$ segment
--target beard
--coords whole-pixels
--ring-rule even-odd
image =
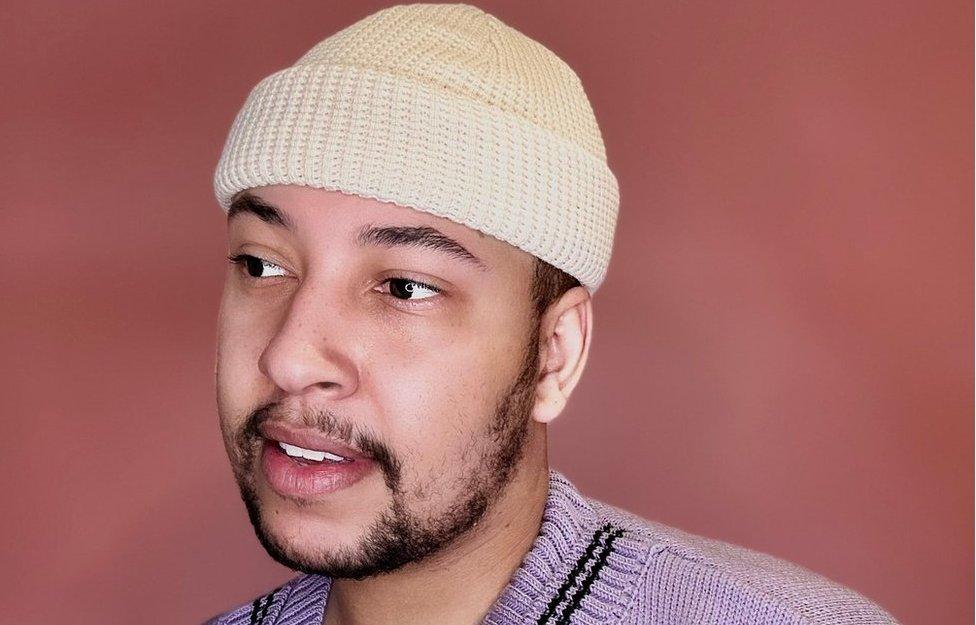
[[[386,486],[391,493],[390,504],[366,530],[354,548],[341,550],[327,548],[299,550],[281,541],[263,523],[254,474],[263,440],[257,429],[258,424],[271,417],[271,404],[252,413],[234,439],[235,448],[231,456],[235,477],[251,523],[262,546],[274,560],[293,570],[337,578],[361,579],[391,571],[440,551],[479,522],[514,477],[527,440],[538,372],[539,324],[534,324],[517,376],[496,403],[493,417],[475,439],[481,448],[462,456],[475,460],[472,465],[464,467],[458,496],[439,514],[415,515],[409,508],[402,479],[402,464],[390,448],[376,438],[360,431],[354,438],[351,424],[340,422],[329,413],[317,415],[315,419],[306,423],[337,439],[353,443],[382,470]],[[437,484],[411,488],[415,492],[437,492]],[[292,500],[299,506],[313,505],[305,500]]]

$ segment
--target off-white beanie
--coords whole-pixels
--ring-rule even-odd
[[[618,183],[607,165],[604,144],[590,104],[577,74],[550,50],[478,8],[463,4],[413,4],[385,8],[330,36],[312,48],[292,66],[268,76],[254,87],[233,123],[215,173],[214,185],[218,202],[226,212],[236,192],[265,185],[290,184],[329,189],[390,202],[444,217],[509,243],[575,276],[592,294],[607,272],[619,203]]]

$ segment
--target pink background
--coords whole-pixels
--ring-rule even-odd
[[[973,621],[973,254],[973,7],[966,2],[482,2],[481,6],[555,50],[579,72],[603,127],[611,165],[621,182],[622,206],[610,275],[596,299],[595,344],[578,393],[552,429],[552,462],[587,493],[662,522],[790,559],[865,593],[907,624],[967,623]],[[3,234],[3,352],[0,603],[3,623],[195,623],[269,589],[290,575],[268,559],[253,537],[219,441],[212,387],[215,314],[225,266],[224,223],[211,193],[211,175],[230,123],[251,86],[329,34],[385,5],[379,2],[65,2],[6,2],[0,41],[0,224]]]

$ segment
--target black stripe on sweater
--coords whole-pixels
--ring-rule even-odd
[[[264,597],[258,597],[252,604],[252,608],[250,614],[249,625],[257,625],[257,620],[258,614]]]
[[[609,523],[602,528],[595,531],[585,551],[577,561],[565,580],[547,606],[547,608],[537,621],[537,625],[545,625],[551,618],[559,605],[565,598],[566,593],[575,582],[579,575],[593,556],[593,554],[601,541],[603,533],[608,529]]]
[[[589,592],[590,588],[604,566],[612,550],[613,542],[623,534],[623,531],[619,529],[614,529],[607,538],[606,546],[600,553],[594,566],[573,597],[569,605],[563,614],[558,620],[556,625],[567,625],[572,615],[579,606],[584,598]]]
[[[607,523],[602,527],[595,531],[585,551],[577,561],[565,580],[549,603],[546,609],[537,621],[537,625],[547,625],[556,614],[558,608],[567,598],[567,593],[572,587],[573,591],[570,605],[566,612],[559,618],[558,623],[565,623],[584,597],[599,571],[608,556],[613,540],[623,532]],[[588,573],[582,584],[577,584],[577,579],[595,560],[596,564]],[[607,544],[602,544],[607,537]]]
[[[276,594],[282,587],[279,587],[272,591],[268,594],[258,598],[252,603],[252,607],[250,615],[249,625],[261,625]]]

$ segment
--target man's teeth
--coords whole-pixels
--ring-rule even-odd
[[[279,441],[278,445],[288,456],[297,458],[300,457],[304,459],[320,462],[327,459],[333,462],[341,462],[347,460],[343,457],[329,452],[311,450]]]

